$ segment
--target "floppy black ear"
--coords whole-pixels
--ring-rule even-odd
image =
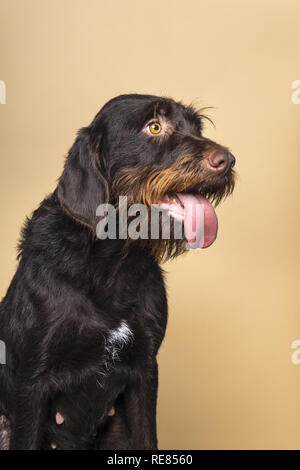
[[[99,204],[107,203],[109,199],[109,191],[108,184],[99,167],[100,165],[99,159],[101,136],[97,136],[97,143],[92,145],[90,137],[90,132],[89,128],[83,128],[79,133],[77,138],[68,155],[63,172],[59,180],[58,189],[58,197],[63,208],[69,215],[81,223],[88,226],[95,232],[98,221],[96,217],[96,209]]]

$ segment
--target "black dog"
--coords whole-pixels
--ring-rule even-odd
[[[95,234],[99,218],[96,214],[97,205],[109,202],[118,208],[119,195],[127,196],[129,202],[143,202],[148,209],[154,203],[163,202],[165,207],[180,207],[187,196],[192,204],[200,197],[210,220],[214,213],[208,199],[218,202],[233,190],[234,176],[232,168],[235,160],[228,150],[202,136],[202,115],[192,107],[187,107],[168,98],[132,94],[114,98],[105,105],[88,127],[82,128],[67,158],[64,170],[55,192],[45,199],[25,224],[19,248],[19,266],[0,308],[0,339],[6,344],[6,364],[0,365],[0,448],[20,449],[153,449],[157,448],[156,425],[156,403],[158,380],[156,356],[164,335],[167,321],[167,302],[162,271],[158,263],[186,251],[186,241],[182,239],[126,239],[119,238],[102,240]],[[215,237],[217,224],[213,225],[203,246],[208,246]]]

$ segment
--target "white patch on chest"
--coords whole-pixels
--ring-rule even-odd
[[[122,320],[119,327],[115,329],[110,331],[106,339],[105,344],[105,364],[108,369],[113,361],[114,362],[119,359],[119,355],[121,351],[133,338],[133,334],[131,330],[127,324],[126,321]]]

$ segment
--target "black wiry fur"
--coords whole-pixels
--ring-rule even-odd
[[[199,180],[196,186],[194,178],[191,190],[219,199],[234,187],[232,172],[218,176],[205,173],[201,163],[207,152],[220,146],[202,137],[201,116],[194,110],[170,99],[147,95],[123,95],[108,102],[88,127],[82,129],[69,153],[57,190],[44,200],[24,226],[19,252],[19,267],[0,306],[0,339],[6,343],[8,362],[0,367],[0,447],[7,448],[10,439],[10,449],[50,449],[53,442],[57,449],[153,449],[157,447],[156,424],[157,368],[156,355],[164,336],[167,320],[167,302],[162,271],[149,243],[134,242],[127,244],[125,240],[99,240],[95,237],[96,207],[103,202],[117,203],[116,181],[124,172],[154,166],[162,170],[169,167],[188,151],[192,158],[198,158]],[[106,363],[106,344],[108,333],[119,326],[124,319],[134,334],[111,364]],[[154,140],[141,130],[152,116],[155,105],[158,112],[172,123],[174,132],[165,138]],[[64,418],[64,424],[58,425],[54,420],[58,410]],[[106,416],[113,405],[116,411],[113,417]]]

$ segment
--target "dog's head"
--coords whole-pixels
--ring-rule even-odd
[[[221,199],[232,192],[234,185],[234,175],[233,168],[235,159],[228,149],[202,136],[203,115],[190,106],[185,106],[169,98],[146,95],[131,94],[117,97],[109,101],[100,111],[89,126],[80,130],[77,138],[69,153],[64,170],[59,182],[58,193],[61,204],[67,213],[80,222],[88,226],[95,231],[98,220],[96,213],[97,206],[106,202],[117,205],[119,196],[127,196],[129,203],[142,203],[149,207],[153,204],[159,204],[173,215],[182,217],[180,208],[187,202],[192,205],[198,201],[204,205],[208,220],[212,221],[211,231],[208,226],[206,247],[212,242],[216,234],[216,222],[211,202],[219,203]],[[164,241],[156,240],[151,242],[152,250],[158,257],[168,257],[184,251],[182,241],[174,240]]]

